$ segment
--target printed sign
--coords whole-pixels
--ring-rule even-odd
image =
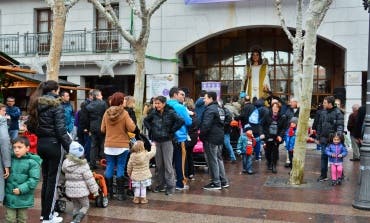
[[[217,99],[219,99],[221,94],[221,82],[203,82],[201,83],[202,89],[203,90],[208,91],[212,91],[217,93]]]

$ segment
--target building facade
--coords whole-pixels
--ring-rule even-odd
[[[242,77],[245,73],[245,67],[252,48],[260,48],[263,52],[263,57],[268,60],[272,92],[286,99],[292,94],[292,47],[281,27],[275,9],[274,0],[243,0],[232,2],[197,4],[185,4],[185,0],[171,0],[164,3],[162,7],[153,15],[146,61],[147,84],[146,93],[148,99],[156,92],[166,92],[155,84],[160,82],[165,88],[177,84],[188,89],[191,96],[196,98],[201,88],[201,82],[208,81],[221,82],[221,92],[223,97],[239,94]],[[134,73],[133,54],[130,46],[86,0],[80,0],[68,13],[61,65],[60,76],[83,87],[100,88],[106,96],[117,90],[132,94],[134,86]],[[362,1],[335,0],[331,6],[318,31],[317,52],[312,103],[314,108],[327,95],[335,94],[345,102],[346,110],[350,111],[351,105],[366,100],[363,95],[366,90],[367,60],[368,55],[369,17],[362,5]],[[8,54],[23,63],[45,71],[45,63],[50,45],[51,11],[43,0],[1,0],[0,5],[0,50]],[[123,0],[113,1],[113,6],[125,28],[135,34],[139,32],[140,22],[137,18],[132,16],[131,11]],[[296,21],[296,1],[283,1],[283,11],[288,28],[294,32]],[[113,72],[103,72],[101,67],[109,65]],[[83,101],[82,91],[78,98]],[[304,1],[306,10],[308,1]]]

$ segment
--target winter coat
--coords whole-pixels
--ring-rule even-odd
[[[289,133],[290,129],[289,127],[285,133],[284,139],[286,148],[289,151],[293,151],[295,146],[296,134],[296,128],[293,129],[293,135],[290,136]]]
[[[86,108],[89,103],[90,105],[91,100],[89,99],[84,99],[86,100],[82,103],[81,104],[80,111],[78,113],[79,127],[81,130],[82,132],[85,128],[86,129],[88,130],[90,125],[89,121],[88,110]]]
[[[252,146],[254,144],[253,149],[258,144],[255,144],[261,141],[261,139],[259,137],[248,138],[245,133],[243,134],[241,134],[238,140],[237,146],[237,150],[240,150],[241,154],[246,154],[246,148],[248,144],[248,140],[252,141]],[[254,140],[252,139],[254,138]],[[254,141],[254,143],[253,142]]]
[[[167,105],[164,108],[163,114],[156,110],[153,110],[145,117],[144,122],[145,127],[151,132],[151,136],[153,141],[159,142],[163,142],[168,141],[173,139],[174,133],[182,127],[184,123],[184,120],[171,108]]]
[[[350,133],[350,135],[356,138],[360,138],[361,136],[362,135],[358,134],[360,132],[355,130],[357,129],[355,128],[360,128],[357,122],[358,116],[358,111],[354,111],[356,112],[351,113],[348,119],[347,128],[347,129]]]
[[[202,141],[206,141],[210,143],[210,144],[219,145],[223,145],[224,141],[224,123],[225,122],[221,121],[219,112],[218,108],[219,106],[217,101],[211,102],[213,103],[208,104],[203,114],[203,117],[200,126],[200,132],[199,136]]]
[[[198,137],[199,125],[199,121],[198,121],[196,113],[192,114],[194,115],[191,115],[192,120],[192,124],[188,129],[188,134],[190,138],[190,141],[186,141],[186,147],[188,148],[192,148],[196,145]]]
[[[329,162],[332,163],[342,163],[343,161],[343,159],[347,154],[348,153],[346,147],[341,143],[336,145],[335,144],[331,144],[328,146],[326,148],[325,152],[329,159]],[[339,154],[343,155],[341,156],[343,157],[338,157]],[[334,155],[335,155],[335,157],[331,156]]]
[[[69,150],[69,146],[72,141],[66,130],[65,123],[64,110],[61,104],[61,99],[56,95],[52,93],[48,93],[38,99],[38,105],[37,109],[38,113],[38,125],[35,132],[38,138],[51,138],[50,143],[53,143],[52,138],[56,139],[61,144],[67,152]]]
[[[135,135],[136,136],[140,134],[140,131],[138,127],[137,126],[137,121],[135,113],[133,108],[129,107],[125,107],[125,109],[128,113],[131,119],[132,119],[136,126],[135,130],[133,132]],[[139,140],[139,138],[135,138],[138,140]]]
[[[285,114],[281,114],[280,111],[277,116],[277,134],[273,135],[269,133],[271,132],[269,130],[271,125],[273,121],[272,112],[270,108],[268,115],[265,116],[261,123],[263,129],[263,133],[265,136],[266,141],[276,140],[277,136],[280,136],[283,140],[287,124],[289,122],[287,122]]]
[[[104,145],[105,147],[122,148],[129,148],[129,142],[130,138],[127,132],[134,132],[136,125],[130,117],[128,113],[123,106],[112,106],[107,109],[103,116],[100,129],[102,133],[105,133],[105,140]]]
[[[10,167],[11,165],[11,157],[12,147],[10,142],[10,138],[8,132],[7,120],[5,116],[0,116],[0,201],[4,201],[4,194],[5,182],[3,177],[4,173],[4,168],[6,167]]]
[[[178,101],[174,99],[171,99],[167,101],[167,105],[168,105],[174,109],[175,111],[184,121],[185,122],[180,129],[175,132],[175,138],[177,142],[184,142],[186,141],[188,136],[187,127],[188,127],[192,124],[192,120],[190,116],[186,107],[178,102]]]
[[[73,129],[74,123],[74,115],[73,108],[70,102],[62,102],[62,105],[64,109],[65,121],[66,127],[68,132],[71,133]]]
[[[68,154],[63,162],[62,170],[65,174],[65,179],[66,193],[67,197],[72,198],[79,198],[88,196],[90,193],[94,194],[98,193],[99,188],[96,182],[90,169],[86,159],[81,159],[75,156]]]
[[[344,115],[338,108],[334,107],[332,109],[328,109],[323,111],[320,115],[320,119],[318,124],[317,133],[321,144],[326,144],[331,133],[332,134],[337,132],[339,133],[343,133],[344,127]]]
[[[104,100],[95,99],[89,103],[86,107],[86,108],[88,115],[89,124],[88,129],[90,132],[95,134],[100,133],[100,129],[102,121],[102,118],[104,114],[107,109],[107,105]]]
[[[12,106],[12,107],[7,106],[6,109],[6,114],[10,116],[9,130],[19,130],[19,120],[21,113],[20,109],[16,106]]]
[[[149,168],[149,163],[150,159],[154,157],[156,152],[156,147],[152,145],[151,148],[150,152],[149,152],[145,150],[139,153],[131,153],[130,156],[127,166],[127,172],[130,177],[133,181],[142,181],[151,178],[152,176],[151,172]]]
[[[291,119],[291,118],[296,117],[297,117],[298,119],[300,110],[298,107],[297,109],[294,113],[294,109],[289,106],[286,111],[285,114],[287,118],[288,123]]]
[[[201,120],[206,106],[205,107],[204,97],[200,97],[196,100],[195,105],[195,113],[197,114],[198,120]]]
[[[9,178],[7,179],[5,193],[6,194],[5,201],[5,205],[9,208],[28,208],[34,206],[34,192],[37,186],[40,179],[40,171],[42,160],[39,156],[31,153],[26,153],[23,157],[17,158],[13,152],[12,157],[12,161]],[[13,194],[13,189],[17,188],[20,190],[20,194],[18,195]]]

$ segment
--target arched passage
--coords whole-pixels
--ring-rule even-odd
[[[221,92],[221,97],[224,99],[233,95],[238,95],[240,91],[242,76],[245,75],[245,65],[250,56],[251,49],[257,47],[262,49],[264,58],[268,60],[272,92],[276,95],[286,99],[292,94],[292,81],[293,77],[292,68],[292,46],[281,27],[244,27],[229,31],[230,30],[210,36],[193,44],[182,51],[179,56],[182,60],[182,64],[179,69],[179,79],[180,87],[185,87],[189,89],[190,94],[193,98],[197,96],[201,89],[201,82],[208,81],[218,81],[222,83]],[[313,91],[312,106],[315,107],[320,103],[325,96],[334,94],[340,88],[344,87],[344,76],[345,50],[341,47],[326,39],[318,37],[316,61]]]

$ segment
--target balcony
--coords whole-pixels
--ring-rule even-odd
[[[62,49],[62,54],[75,55],[97,53],[95,54],[104,53],[130,53],[131,49],[130,44],[119,34],[117,30],[96,30],[94,31],[78,30],[65,31]],[[51,37],[51,33],[25,33],[23,34],[4,34],[0,35],[0,51],[13,56],[23,57],[34,56],[35,54],[42,55],[46,55],[50,52]]]

